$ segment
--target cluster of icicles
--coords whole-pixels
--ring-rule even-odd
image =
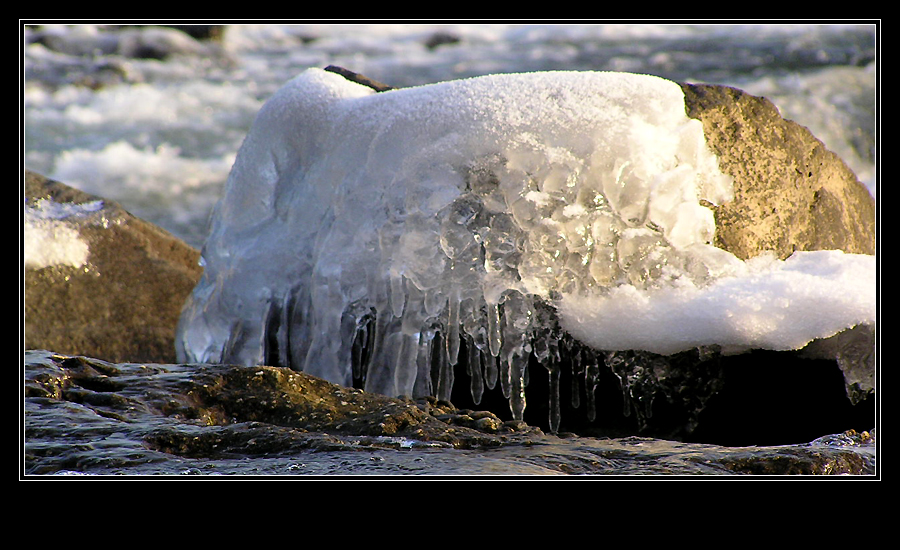
[[[389,319],[381,323],[374,309],[358,319],[352,337],[351,358],[354,379],[363,380],[368,391],[384,391],[385,386],[403,384],[413,387],[412,396],[432,396],[450,402],[454,384],[467,382],[455,380],[456,364],[464,364],[473,403],[479,404],[485,391],[499,387],[515,419],[522,420],[526,405],[525,390],[530,376],[542,375],[528,370],[536,361],[548,375],[548,424],[552,432],[558,431],[561,420],[562,398],[569,396],[571,408],[584,408],[586,420],[594,422],[597,412],[595,394],[601,379],[601,369],[610,369],[620,382],[623,398],[623,413],[626,417],[634,414],[641,427],[652,415],[653,401],[660,389],[657,378],[665,377],[670,368],[667,357],[642,351],[602,351],[590,349],[560,330],[553,309],[538,297],[511,291],[504,294],[500,303],[489,305],[482,300],[467,300],[451,305],[424,330],[412,336],[394,332],[403,322],[389,313],[380,317]],[[570,388],[561,387],[562,368],[569,368]],[[385,369],[383,361],[393,362],[394,369]]]
[[[305,306],[285,313],[282,302],[271,309],[276,321],[269,322],[267,363],[315,371],[324,362],[336,360],[335,369],[351,363],[355,380],[364,380],[364,390],[390,395],[418,397],[429,395],[450,401],[455,365],[466,364],[473,401],[478,404],[484,391],[500,385],[514,418],[522,420],[529,363],[532,357],[547,370],[550,380],[550,429],[559,428],[561,356],[576,376],[584,376],[586,414],[591,421],[595,413],[593,398],[600,368],[625,361],[626,353],[602,352],[579,346],[559,328],[552,302],[560,293],[599,292],[613,284],[624,283],[644,288],[661,283],[667,273],[692,274],[699,280],[708,275],[703,262],[670,246],[661,229],[647,220],[649,193],[637,209],[627,206],[642,199],[632,196],[622,209],[633,214],[624,220],[607,199],[602,187],[616,188],[624,169],[619,165],[605,166],[602,171],[562,166],[534,153],[482,159],[464,170],[464,192],[435,215],[427,216],[411,211],[381,227],[368,248],[375,251],[354,301],[343,300],[347,292],[328,298],[310,295]],[[311,304],[333,304],[340,309],[341,344],[333,356],[304,346],[318,347],[315,336],[292,334],[288,330]],[[619,372],[627,405],[635,387]],[[353,272],[345,262],[342,273]],[[312,285],[312,292],[326,289]]]
[[[352,223],[333,224],[330,236],[338,235],[348,248],[337,254],[338,245],[325,245],[307,274],[297,273],[290,287],[279,294],[252,280],[226,287],[201,284],[196,292],[221,296],[204,306],[227,304],[248,315],[222,324],[223,315],[201,310],[205,322],[184,316],[180,340],[194,346],[192,361],[287,366],[348,386],[361,379],[365,390],[386,395],[450,399],[455,365],[467,365],[473,401],[478,404],[485,389],[499,384],[515,419],[523,419],[528,366],[532,356],[550,375],[550,428],[559,428],[559,358],[565,357],[575,376],[583,375],[588,418],[594,415],[593,395],[599,368],[622,359],[581,346],[573,355],[552,303],[563,295],[604,292],[614,284],[629,284],[641,289],[663,284],[667,277],[687,276],[700,284],[715,267],[689,245],[676,248],[670,244],[665,220],[651,217],[654,201],[668,200],[665,193],[650,194],[646,185],[620,185],[627,168],[620,160],[591,164],[560,164],[537,152],[488,157],[458,170],[460,194],[434,214],[409,209],[385,220],[364,238]],[[711,238],[711,228],[697,223],[692,239],[698,242]],[[269,280],[264,265],[242,271],[243,276]],[[261,300],[261,318],[249,306],[251,298]],[[631,196],[611,197],[617,189],[630,190]],[[632,392],[625,375],[620,375],[626,395]],[[230,327],[224,336],[215,336],[222,326]]]

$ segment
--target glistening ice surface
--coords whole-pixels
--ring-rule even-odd
[[[633,349],[670,353],[706,345],[792,349],[860,323],[875,323],[875,258],[831,252],[800,254],[786,262],[765,258],[746,263],[711,245],[716,227],[709,206],[730,200],[731,184],[706,146],[700,122],[686,118],[680,86],[656,77],[621,73],[559,72],[488,76],[379,93],[319,69],[309,69],[279,90],[262,108],[235,162],[203,252],[206,273],[185,308],[178,334],[179,361],[285,365],[349,386],[354,370],[365,375],[365,389],[391,395],[449,395],[452,368],[464,348],[478,388],[500,383],[517,418],[524,407],[524,371],[532,354],[552,371],[562,331],[600,350]],[[841,301],[823,314],[810,308],[849,280]],[[756,300],[756,288],[768,291],[766,300]],[[677,312],[677,332],[666,315]]]

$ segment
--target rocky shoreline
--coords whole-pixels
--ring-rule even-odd
[[[25,474],[166,475],[397,475],[420,474],[461,475],[549,475],[570,474],[609,475],[872,475],[875,471],[875,432],[849,432],[794,446],[735,448],[680,443],[637,437],[609,439],[585,438],[570,434],[548,434],[519,422],[503,422],[493,413],[457,409],[448,403],[427,399],[407,401],[340,387],[301,373],[279,368],[206,365],[114,364],[90,358],[35,351],[26,353],[25,370],[26,423]]]

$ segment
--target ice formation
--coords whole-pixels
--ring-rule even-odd
[[[710,207],[732,197],[732,180],[718,170],[717,158],[707,149],[701,123],[685,116],[682,90],[676,83],[650,76],[596,71],[495,75],[378,93],[330,72],[310,68],[288,83],[263,106],[237,157],[203,251],[204,276],[185,306],[176,342],[180,361],[284,365],[345,385],[362,377],[367,390],[393,395],[449,397],[454,365],[465,360],[476,404],[484,388],[500,384],[517,419],[523,413],[526,366],[533,357],[557,380],[561,340],[565,333],[598,350],[647,350],[664,354],[709,345],[791,349],[857,324],[874,322],[874,259],[833,252],[813,253],[782,262],[768,257],[746,263],[712,245],[716,225]],[[823,299],[831,300],[826,312],[816,311]]]

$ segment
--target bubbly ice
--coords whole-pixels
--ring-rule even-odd
[[[533,355],[557,383],[560,340],[565,332],[597,350],[645,350],[665,354],[707,345],[793,349],[856,324],[874,322],[874,258],[831,252],[803,253],[785,262],[765,257],[746,262],[712,245],[716,227],[711,206],[732,198],[732,182],[707,147],[700,122],[686,117],[680,86],[653,76],[598,72],[560,72],[496,75],[378,93],[329,72],[311,68],[285,85],[262,108],[237,157],[203,251],[204,275],[184,309],[176,343],[180,361],[284,365],[345,385],[364,377],[366,390],[392,395],[449,397],[455,363],[466,362],[474,399],[499,382],[517,419],[524,409],[525,368]]]

